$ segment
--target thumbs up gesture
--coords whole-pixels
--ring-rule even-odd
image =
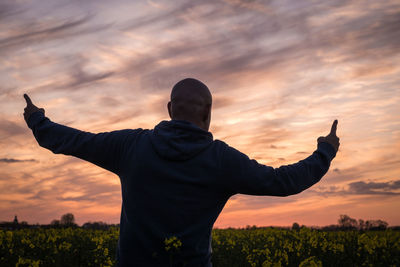
[[[336,134],[338,121],[336,120],[335,120],[332,125],[330,133],[328,135],[324,137],[322,136],[317,139],[318,143],[321,142],[325,142],[330,143],[335,149],[337,153],[340,144],[339,141],[339,139]]]
[[[39,112],[45,113],[45,110],[43,108],[39,108],[33,104],[31,100],[27,94],[24,94],[24,97],[26,101],[27,106],[26,107],[24,110],[24,118],[27,123],[29,118],[33,113],[40,111]]]

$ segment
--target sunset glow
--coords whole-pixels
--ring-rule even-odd
[[[362,219],[382,219],[393,225],[400,225],[400,1],[248,1],[244,0],[114,1],[73,1],[5,0],[0,6],[0,221],[11,221],[17,214],[20,221],[48,223],[71,211],[80,225],[88,221],[119,222],[121,203],[120,183],[116,175],[76,158],[54,154],[38,145],[22,116],[25,105],[22,93],[28,93],[36,105],[44,108],[52,121],[94,133],[129,128],[151,129],[162,120],[169,120],[167,106],[172,86],[181,79],[191,77],[201,80],[210,88],[213,98],[210,133],[217,139],[222,140],[261,163],[275,167],[294,163],[307,157],[316,149],[318,137],[328,135],[333,119],[338,119],[338,134],[341,145],[328,173],[320,182],[300,194],[284,198],[276,197],[236,195],[229,200],[215,225],[220,228],[229,227],[278,225],[287,226],[295,222],[307,225],[321,225],[335,224],[340,214]]]

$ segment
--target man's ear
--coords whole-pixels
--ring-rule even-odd
[[[203,122],[207,122],[209,118],[209,116],[211,112],[211,105],[206,105],[208,106],[204,109]]]
[[[171,105],[171,101],[169,101],[167,105],[168,112],[171,119],[172,119],[172,114]]]

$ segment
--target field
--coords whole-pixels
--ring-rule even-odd
[[[400,266],[400,232],[391,230],[381,231],[338,231],[328,232],[302,228],[298,230],[290,230],[267,228],[258,228],[254,229],[213,229],[213,263],[214,267],[225,266],[342,266]],[[0,266],[112,266],[115,262],[115,253],[119,230],[118,228],[111,228],[107,230],[93,230],[78,228],[40,229],[0,230]]]

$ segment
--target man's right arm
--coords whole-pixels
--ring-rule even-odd
[[[52,122],[40,112],[34,112],[29,118],[27,123],[29,128],[31,128],[34,135],[39,145],[50,150],[54,153],[74,156],[92,163],[117,174],[120,170],[121,164],[121,160],[125,152],[127,145],[137,134],[142,129],[130,130],[121,130],[109,132],[96,133],[87,132]]]
[[[48,149],[56,154],[62,154],[74,156],[90,162],[110,171],[118,174],[121,168],[121,162],[127,148],[133,141],[137,135],[143,129],[127,130],[123,130],[99,133],[96,134],[83,131],[59,124],[53,122],[44,115],[44,109],[39,108],[34,105],[28,95],[25,94],[24,97],[27,103],[27,107],[25,108],[24,117],[28,126],[32,131],[40,146]]]

